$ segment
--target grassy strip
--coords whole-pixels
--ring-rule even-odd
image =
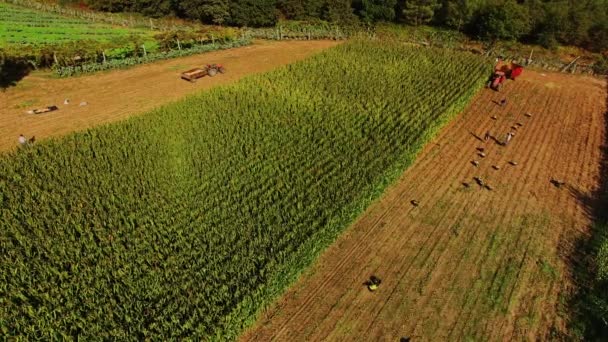
[[[464,106],[483,83],[489,67],[485,61],[466,54],[380,42],[355,41],[268,74],[251,77],[233,85],[215,89],[136,118],[39,144],[0,159],[0,277],[1,281],[0,330],[4,335],[38,339],[75,337],[105,339],[178,339],[187,337],[211,340],[233,339],[255,319],[257,313],[279,296],[318,255],[413,161],[420,150]]]
[[[591,341],[602,341],[608,334],[608,223],[604,221],[595,225],[593,229],[594,234],[589,242],[585,242],[585,246],[580,247],[586,252],[594,256],[591,262],[591,271],[588,269],[579,270],[579,279],[582,285],[586,283],[572,300],[574,313],[572,315],[571,327],[575,335],[579,338]]]
[[[589,300],[591,315],[593,321],[591,335],[595,338],[600,338],[608,336],[608,223],[604,222],[599,228],[602,232],[598,250],[595,260],[597,268],[595,281],[589,296]]]

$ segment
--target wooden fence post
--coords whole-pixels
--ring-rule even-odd
[[[177,40],[178,48],[181,52],[181,45],[179,39],[175,39]]]
[[[145,44],[142,44],[143,51],[144,53],[144,57],[147,57],[147,53],[146,49]]]

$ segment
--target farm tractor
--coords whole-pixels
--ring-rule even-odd
[[[500,60],[495,67],[494,72],[488,81],[487,86],[488,87],[496,91],[500,91],[504,83],[507,78],[514,80],[522,74],[523,70],[523,66],[511,62],[509,63],[505,63]]]
[[[181,78],[188,81],[192,82],[196,82],[196,80],[205,76],[213,77],[220,73],[222,74],[225,73],[225,69],[222,65],[218,64],[211,64],[206,66],[203,68],[196,68],[186,71],[181,74]]]

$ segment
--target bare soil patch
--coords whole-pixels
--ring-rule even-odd
[[[600,177],[601,147],[605,140],[606,82],[592,78],[527,71],[516,81],[509,81],[501,94],[485,89],[479,93],[465,112],[446,127],[434,142],[428,144],[413,166],[326,251],[317,263],[271,308],[262,314],[257,324],[242,336],[241,341],[309,341],[329,340],[396,341],[405,336],[422,341],[455,340],[550,340],[567,333],[565,300],[575,286],[570,263],[575,241],[589,232],[592,214],[581,198],[597,189]],[[370,292],[364,284],[372,274],[383,280],[376,291]],[[510,130],[516,134],[507,146],[500,145]],[[483,139],[488,130],[493,138]],[[558,188],[552,180],[563,182]],[[506,106],[498,105],[506,97]]]
[[[119,120],[148,111],[154,108],[208,88],[237,81],[248,75],[265,72],[273,69],[305,58],[322,50],[340,44],[334,41],[295,41],[273,42],[260,41],[250,46],[169,60],[128,69],[66,79],[56,79],[40,74],[34,74],[23,79],[17,86],[0,93],[0,151],[9,150],[16,147],[18,135],[35,136],[37,139],[63,135],[68,133]],[[180,79],[180,72],[196,67],[213,63],[224,64],[228,73],[211,78],[206,77],[193,84]],[[54,112],[38,115],[26,114],[27,110],[56,104],[60,109]],[[65,99],[70,99],[70,105],[63,105]],[[79,106],[83,102],[87,102],[87,106]]]

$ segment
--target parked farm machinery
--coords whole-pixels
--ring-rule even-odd
[[[31,114],[42,114],[58,110],[59,109],[57,106],[53,105],[52,106],[48,106],[43,108],[38,108],[31,110],[30,110],[26,113]]]
[[[492,75],[488,81],[487,86],[496,91],[500,91],[506,79],[514,80],[522,74],[523,70],[523,66],[513,63],[504,63],[500,60],[495,67],[494,71]]]
[[[196,68],[188,70],[189,71],[182,72],[181,77],[183,79],[192,82],[196,82],[200,78],[206,76],[213,77],[220,73],[222,74],[225,73],[225,69],[222,65],[218,64],[211,64],[206,66],[203,68]]]

